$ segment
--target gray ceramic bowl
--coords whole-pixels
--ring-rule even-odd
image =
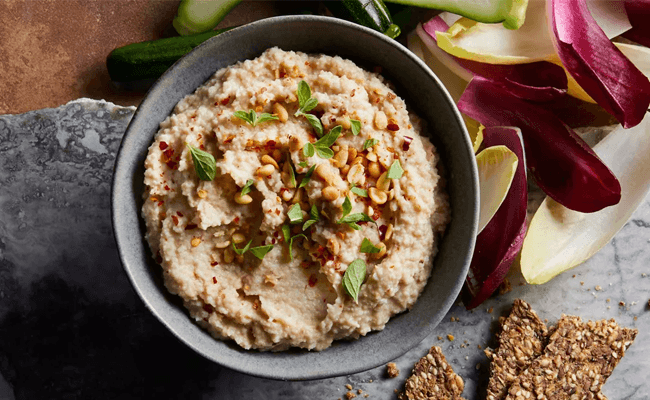
[[[124,268],[136,291],[153,314],[178,338],[201,355],[225,367],[260,377],[288,380],[316,379],[360,372],[378,366],[396,358],[415,346],[430,334],[447,312],[457,297],[467,273],[474,245],[478,215],[478,181],[472,148],[461,117],[450,96],[441,83],[419,59],[398,43],[372,30],[338,19],[315,16],[287,16],[265,19],[224,33],[199,46],[169,69],[151,89],[137,110],[125,133],[116,162],[112,192],[112,214],[115,237]],[[441,152],[447,175],[453,216],[435,261],[432,276],[413,309],[392,318],[382,332],[374,332],[354,341],[339,341],[321,353],[296,350],[277,353],[244,350],[233,343],[216,340],[192,321],[178,297],[169,295],[163,284],[161,269],[154,261],[144,239],[145,227],[140,215],[143,188],[144,160],[160,122],[170,113],[176,103],[203,83],[218,69],[242,60],[254,58],[273,45],[283,49],[343,56],[367,68],[380,65],[384,75],[396,85],[398,94],[422,117],[428,121],[431,138]]]

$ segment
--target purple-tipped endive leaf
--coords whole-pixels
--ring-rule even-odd
[[[550,29],[556,51],[563,65],[579,85],[602,107],[616,118],[626,128],[635,126],[642,120],[650,104],[650,81],[609,39],[592,16],[585,0],[548,0],[547,11]]]
[[[506,197],[494,216],[477,237],[475,249],[463,291],[463,302],[468,309],[478,306],[496,290],[502,282],[521,247],[526,229],[525,225],[527,201],[527,185],[524,149],[519,129],[508,127],[490,127],[483,130],[484,139],[483,144],[489,148],[504,146],[512,151],[520,161],[517,166],[515,174]]]
[[[534,284],[545,283],[555,276],[580,264],[588,259],[610,241],[625,224],[640,204],[644,202],[650,191],[650,163],[647,158],[650,153],[650,114],[646,114],[644,120],[634,128],[624,130],[620,125],[593,148],[595,151],[619,178],[622,186],[622,195],[620,203],[595,213],[585,214],[573,211],[566,208],[549,198],[545,199],[533,217],[523,247],[521,257],[521,271],[527,282]]]
[[[561,204],[573,210],[584,212],[593,212],[618,203],[620,199],[620,184],[614,175],[579,136],[550,111],[510,95],[496,83],[480,77],[474,77],[457,103],[460,111],[487,127],[496,126],[516,126],[521,129],[526,151],[527,165],[537,183],[544,192]]]
[[[479,178],[480,190],[480,211],[478,231],[480,233],[490,221],[498,210],[508,193],[513,179],[517,170],[517,166],[519,161],[517,155],[507,147],[502,145],[488,147],[482,150],[476,157]]]
[[[650,47],[650,0],[625,0],[624,6],[632,26],[632,29],[624,33],[623,36],[645,46]]]

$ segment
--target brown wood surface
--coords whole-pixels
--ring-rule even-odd
[[[120,89],[111,84],[105,65],[105,59],[113,48],[131,43],[176,35],[170,23],[177,11],[179,0],[0,0],[0,114],[14,114],[42,108],[55,107],[77,98],[84,97],[107,100],[120,105],[138,105],[145,92],[131,92]],[[231,26],[249,22],[272,15],[274,11],[272,2],[243,2],[232,11],[219,26]]]

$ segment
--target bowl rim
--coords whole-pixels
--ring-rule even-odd
[[[155,308],[138,281],[127,257],[126,244],[120,229],[122,218],[118,209],[120,197],[116,195],[120,190],[121,176],[126,168],[122,157],[127,137],[137,135],[131,130],[151,95],[162,89],[165,79],[191,54],[221,41],[227,41],[229,37],[238,34],[246,29],[262,27],[271,27],[280,23],[312,21],[338,25],[365,33],[385,42],[424,71],[435,84],[440,93],[452,107],[452,111],[459,128],[465,133],[462,139],[468,153],[474,154],[464,121],[450,94],[440,80],[422,60],[398,42],[372,29],[350,22],[332,17],[311,15],[289,15],[266,18],[232,29],[205,41],[173,64],[149,89],[134,113],[120,143],[115,161],[111,187],[111,219],[115,242],[123,269],[135,291],[148,310],[179,340],[200,355],[220,365],[248,375],[264,378],[280,380],[308,380],[329,378],[357,373],[375,368],[399,357],[416,346],[431,334],[454,303],[463,286],[470,264],[475,244],[479,213],[479,189],[477,168],[474,162],[469,168],[474,192],[473,203],[474,214],[469,229],[471,234],[470,242],[462,264],[463,269],[450,290],[456,295],[447,297],[440,308],[445,311],[427,321],[426,326],[406,344],[397,351],[387,352],[373,362],[360,365],[341,366],[336,371],[314,372],[295,370],[290,372],[271,369],[259,369],[245,367],[238,363],[225,361],[209,354],[179,331]],[[237,349],[252,354],[270,354],[254,350]],[[184,308],[188,324],[196,325]],[[312,354],[326,352],[327,348],[321,352],[306,352]],[[355,340],[372,339],[363,337]],[[397,316],[396,314],[387,323]]]

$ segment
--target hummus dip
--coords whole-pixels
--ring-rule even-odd
[[[216,338],[235,340],[242,348],[279,351],[294,347],[322,350],[338,339],[353,339],[384,327],[390,317],[413,306],[429,277],[438,242],[450,218],[448,198],[437,170],[438,158],[434,146],[420,133],[424,126],[380,75],[362,70],[349,60],[323,55],[310,55],[271,48],[258,57],[220,70],[192,94],[179,101],[172,114],[163,121],[146,158],[143,216],[147,227],[146,240],[162,269],[167,290],[181,297],[191,316]],[[325,139],[319,141],[314,119],[321,122]],[[212,163],[206,153],[213,155],[214,179],[204,176]]]

